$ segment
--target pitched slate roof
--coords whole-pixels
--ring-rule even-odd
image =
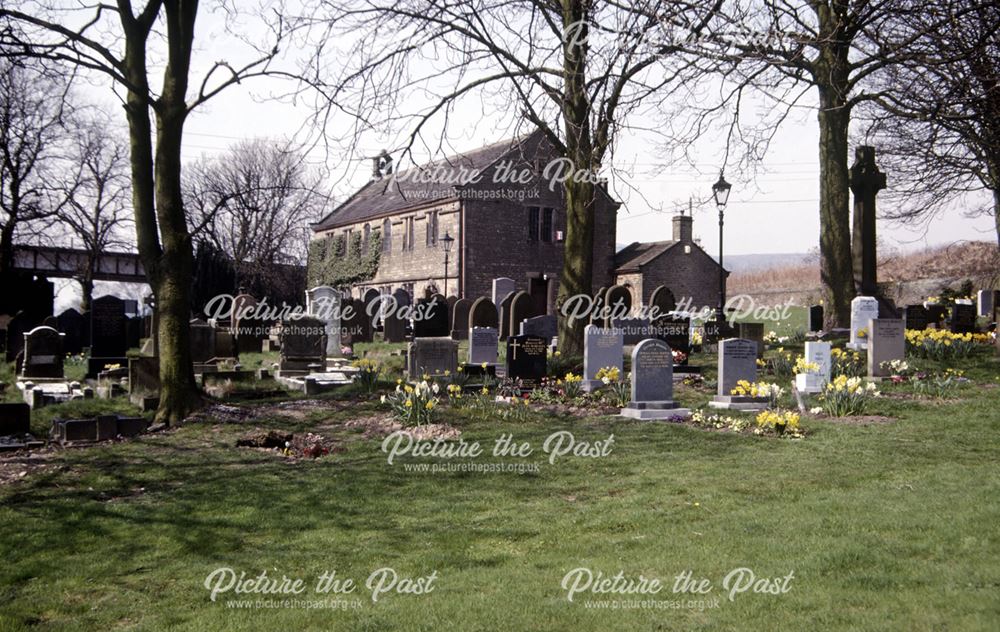
[[[681,242],[677,241],[663,241],[659,242],[633,242],[615,254],[615,273],[631,273],[640,272],[642,267],[648,264]],[[696,243],[691,243],[692,247],[704,253],[703,249]],[[730,273],[727,269],[726,274]]]
[[[615,267],[617,273],[638,272],[642,266],[647,264],[664,253],[679,242],[673,241],[663,241],[659,242],[634,242],[617,252],[615,256]]]
[[[505,158],[509,159],[522,158],[527,154],[539,151],[539,143],[543,137],[540,129],[527,135],[494,143],[465,153],[447,157],[423,166],[411,168],[397,174],[395,178],[385,178],[369,182],[347,200],[318,222],[312,225],[313,232],[318,232],[335,227],[393,214],[408,209],[446,200],[457,199],[456,187],[449,183],[433,182],[422,182],[415,175],[423,169],[445,167],[454,170],[477,170],[481,172],[491,165]]]

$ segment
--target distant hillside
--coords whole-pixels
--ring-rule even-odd
[[[1000,254],[994,242],[963,242],[957,244],[904,254],[892,253],[879,256],[879,280],[890,297],[901,303],[914,302],[927,296],[939,293],[942,288],[949,286],[957,287],[965,279],[971,280],[975,288],[997,287],[1000,280]],[[799,255],[800,261],[762,267],[735,267],[727,288],[729,295],[748,294],[768,303],[782,302],[789,298],[800,304],[818,301],[820,294],[820,281],[818,258]],[[790,257],[795,255],[750,255],[750,257]],[[725,258],[726,266],[730,267],[729,258]],[[734,256],[738,266],[740,256]],[[808,259],[810,263],[801,263],[802,259]]]
[[[804,253],[780,253],[772,254],[724,255],[724,266],[733,273],[739,273],[752,271],[810,264],[814,264],[819,261],[817,255]]]

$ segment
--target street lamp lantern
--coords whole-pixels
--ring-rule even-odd
[[[445,263],[444,286],[444,295],[447,296],[449,257],[450,252],[455,239],[446,232],[444,236],[441,240],[445,253]]]
[[[725,319],[724,310],[726,300],[725,279],[725,272],[723,264],[723,244],[724,210],[727,205],[732,185],[725,180],[722,169],[718,180],[712,187],[713,195],[717,205],[719,213],[719,281],[717,318],[717,322],[720,329],[720,334]]]
[[[718,181],[712,187],[715,200],[717,205],[721,210],[727,205],[730,192],[732,185],[725,180],[722,172],[720,170],[720,176]]]

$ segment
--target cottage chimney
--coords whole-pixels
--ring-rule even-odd
[[[689,243],[693,241],[693,218],[689,215],[680,214],[673,217],[673,240],[683,242]]]

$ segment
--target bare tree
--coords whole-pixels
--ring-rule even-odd
[[[321,189],[322,175],[310,169],[303,154],[278,141],[256,139],[235,144],[224,155],[200,160],[188,167],[184,191],[193,238],[207,241],[235,262],[238,276],[252,275],[266,278],[275,264],[301,263],[305,257],[309,222],[322,215],[322,210],[329,198]]]
[[[264,2],[253,7],[253,35],[233,34],[244,46],[231,47],[245,60],[237,64],[222,59],[212,64],[190,95],[189,88],[196,22],[200,12],[197,0],[149,0],[138,8],[129,0],[118,0],[115,4],[99,3],[60,4],[51,1],[7,1],[0,10],[0,50],[5,57],[44,59],[101,75],[125,94],[122,99],[129,130],[131,187],[137,243],[147,276],[156,298],[159,319],[160,401],[156,421],[176,424],[201,403],[200,392],[194,381],[189,334],[193,256],[181,185],[181,148],[187,115],[227,88],[249,78],[268,75],[299,76],[295,73],[282,73],[273,66],[292,29],[279,2]],[[230,20],[243,20],[252,17],[238,10],[235,3],[218,3]],[[155,72],[160,74],[160,88],[154,88]]]
[[[13,267],[14,239],[18,236],[33,241],[52,220],[67,199],[52,185],[65,149],[66,123],[69,105],[67,98],[70,82],[66,77],[35,65],[0,59],[0,211],[0,275],[8,273]]]
[[[508,112],[512,128],[524,124],[539,128],[557,152],[571,163],[576,176],[563,182],[567,225],[558,303],[575,294],[591,294],[592,286],[595,198],[598,174],[607,166],[619,132],[631,124],[647,126],[643,112],[666,93],[677,73],[672,54],[680,48],[662,38],[663,32],[678,29],[699,34],[718,4],[700,0],[623,3],[592,0],[485,0],[478,2],[446,2],[439,0],[328,0],[332,32],[349,40],[352,52],[346,70],[329,91],[336,97],[331,106],[352,113],[360,123],[357,129],[405,129],[409,135],[402,152],[405,157],[416,143],[440,150],[444,140],[432,131],[437,124],[445,128],[456,108],[470,106],[469,99],[480,98],[479,108],[491,103]],[[581,354],[584,321],[559,318],[559,343],[563,354]]]
[[[124,136],[98,116],[85,119],[77,119],[73,125],[73,137],[63,178],[66,201],[57,214],[59,224],[69,230],[68,239],[75,244],[79,244],[86,253],[85,264],[78,277],[82,291],[81,308],[89,310],[93,293],[94,277],[101,254],[106,250],[131,247],[131,240],[127,239],[123,229],[131,223],[130,192],[128,172],[128,149]]]
[[[1000,247],[1000,6],[981,0],[952,0],[935,5],[922,12],[900,16],[893,28],[900,33],[916,33],[912,58],[886,69],[873,88],[877,98],[860,112],[871,123],[864,132],[868,142],[880,148],[880,161],[893,176],[889,199],[894,209],[886,215],[908,221],[923,221],[954,205],[967,205],[966,214],[993,216]]]
[[[775,131],[783,124],[790,112],[806,103],[810,94],[816,98],[819,129],[820,256],[821,279],[829,308],[826,312],[827,326],[845,326],[850,320],[850,302],[855,294],[852,262],[848,154],[849,134],[854,108],[876,97],[868,87],[875,76],[914,55],[912,44],[920,34],[891,29],[894,19],[926,11],[924,6],[899,0],[729,0],[711,23],[707,37],[690,43],[686,48],[694,59],[694,73],[712,73],[719,77],[721,87],[715,95],[701,94],[684,104],[690,113],[688,128],[681,134],[690,138],[701,134],[711,120],[728,120],[730,140],[743,141],[743,155],[755,159],[763,155]],[[751,93],[769,103],[765,108],[755,107]],[[934,28],[936,21],[930,20],[925,28]]]

